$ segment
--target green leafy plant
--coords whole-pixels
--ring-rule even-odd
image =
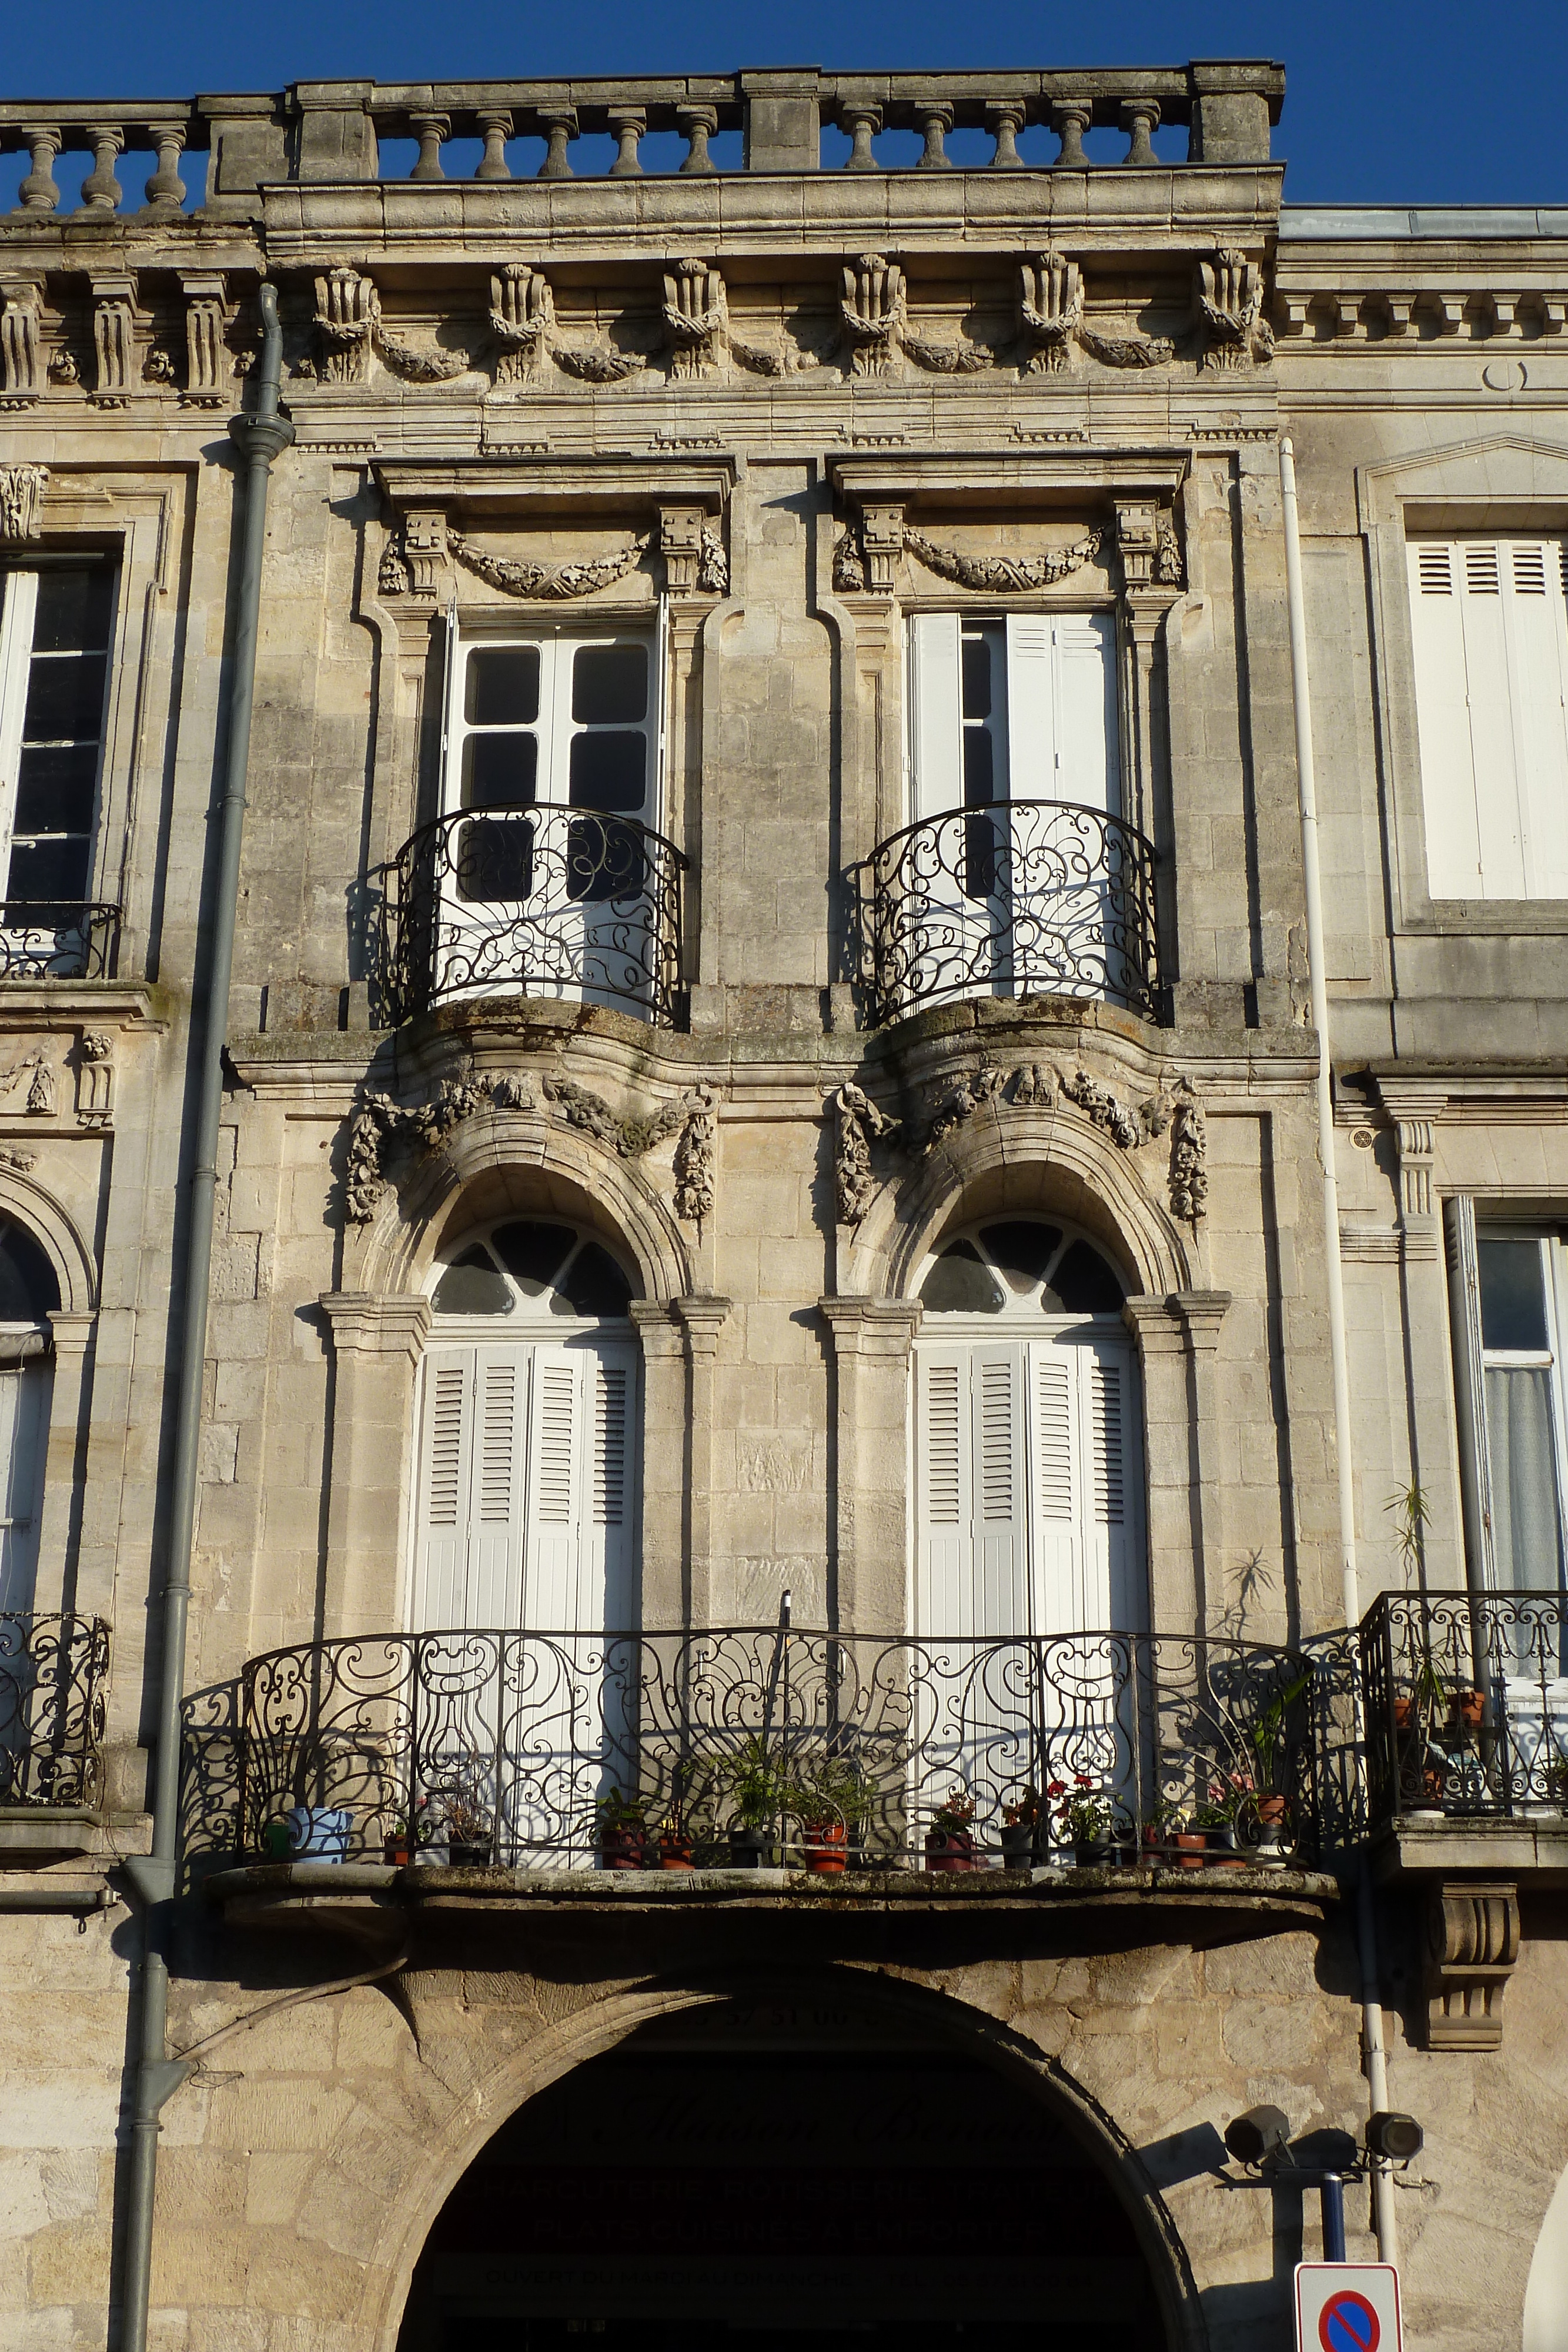
[[[1049,1783],[1045,1794],[1056,1802],[1056,1820],[1061,1836],[1075,1846],[1102,1843],[1113,1838],[1122,1823],[1121,1811],[1091,1774],[1077,1773],[1071,1787],[1059,1780]]]
[[[1283,1794],[1284,1790],[1279,1786],[1281,1752],[1288,1710],[1310,1688],[1311,1669],[1304,1669],[1298,1678],[1275,1694],[1250,1728],[1249,1740],[1254,1755],[1255,1795]]]
[[[1424,1572],[1426,1529],[1430,1517],[1430,1504],[1419,1484],[1413,1481],[1406,1486],[1395,1489],[1385,1499],[1383,1509],[1394,1521],[1396,1541],[1407,1590]]]
[[[618,1785],[613,1785],[600,1796],[594,1807],[596,1829],[602,1835],[621,1831],[640,1830],[645,1826],[646,1805],[643,1800],[624,1796]]]
[[[750,1832],[771,1827],[787,1804],[789,1793],[789,1776],[763,1734],[754,1734],[737,1753],[722,1760],[715,1776],[739,1826]]]

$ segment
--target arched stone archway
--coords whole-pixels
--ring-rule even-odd
[[[479,2323],[527,2320],[538,2352],[579,2322],[657,2344],[667,2320],[688,2344],[735,2321],[781,2347],[807,2329],[817,2344],[836,2302],[846,2336],[980,2335],[993,2347],[1093,2345],[1102,2352],[1202,2352],[1208,2340],[1191,2271],[1175,2224],[1136,2152],[1103,2108],[1033,2043],[985,2013],[918,1983],[826,1968],[668,1985],[620,1994],[538,2036],[465,2105],[462,2128],[435,2148],[403,2201],[407,2217],[376,2352],[439,2352],[491,2342]]]

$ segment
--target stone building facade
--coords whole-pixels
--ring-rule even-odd
[[[1415,2161],[1388,2174],[1408,2342],[1439,2352],[1568,2344],[1568,217],[1303,210],[1283,204],[1282,70],[1263,65],[381,88],[369,82],[126,106],[0,106],[0,2346],[88,2352],[130,2326],[127,2128],[151,1937],[172,1978],[148,2335],[162,2352],[436,2352],[558,2335],[962,2326],[1001,2339],[1197,2347],[1286,2346],[1292,2264],[1320,2250],[1317,2197],[1218,2136],[1239,2112],[1282,2109],[1302,2167],[1348,2165],[1369,2110],[1364,1970],[1386,2045],[1387,2103],[1423,2125]],[[291,443],[272,468],[233,978],[186,1663],[181,1869],[150,1904],[149,1759],[168,1573],[195,1042],[218,906],[213,817],[234,679],[240,495],[225,425],[255,398],[260,287],[277,290]],[[1279,442],[1294,441],[1318,777],[1362,1629],[1346,1626]],[[1374,2257],[1373,2200],[1346,2193],[1352,2256]]]

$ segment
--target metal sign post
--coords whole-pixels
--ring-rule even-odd
[[[1295,2271],[1296,2352],[1403,2352],[1397,2273],[1393,2264],[1337,2262],[1299,2263]]]

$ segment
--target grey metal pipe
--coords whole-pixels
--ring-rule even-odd
[[[255,407],[228,423],[245,468],[241,554],[230,642],[231,695],[223,792],[217,807],[218,862],[209,954],[200,987],[193,986],[193,1014],[203,1006],[194,1148],[190,1181],[173,1475],[162,1601],[162,1633],[155,1707],[155,1767],[152,1853],[126,1865],[144,1904],[139,2047],[120,2299],[120,2352],[146,2352],[157,2142],[162,2105],[191,2070],[188,2062],[168,2059],[166,2044],[168,1970],[159,1942],[174,1889],[177,1843],[180,1738],[223,1082],[223,1057],[231,982],[254,691],[257,628],[270,467],[295,436],[292,425],[279,415],[281,338],[275,288],[264,282],[258,290],[263,332]]]

